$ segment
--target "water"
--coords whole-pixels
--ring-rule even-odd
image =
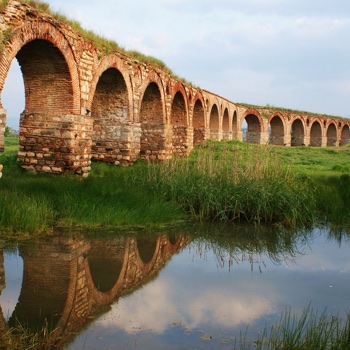
[[[328,314],[344,317],[350,309],[350,250],[349,239],[346,234],[333,235],[329,230],[317,230],[289,233],[243,227],[238,229],[223,230],[216,227],[203,230],[191,229],[191,234],[184,232],[140,237],[136,235],[93,238],[52,238],[19,245],[17,250],[12,248],[3,252],[6,286],[0,282],[0,333],[2,318],[12,327],[16,318],[35,332],[45,326],[53,330],[52,336],[57,348],[66,350],[119,349],[233,349],[235,338],[246,332],[248,339],[255,339],[265,326],[278,322],[282,313],[288,310],[299,314],[308,306],[320,313],[326,310]]]

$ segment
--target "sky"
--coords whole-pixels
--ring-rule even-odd
[[[93,0],[45,0],[52,9],[80,22],[83,27],[116,42],[127,50],[136,50],[162,60],[174,73],[201,88],[208,90],[233,102],[280,107],[350,118],[350,0],[344,0],[134,0],[130,1],[108,0],[97,2]],[[3,105],[8,111],[8,125],[18,126],[18,115],[24,110],[24,93],[19,86],[23,82],[18,68],[14,67],[10,73],[2,97]]]

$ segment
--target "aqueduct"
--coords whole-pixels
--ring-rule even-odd
[[[190,242],[183,235],[162,234],[151,237],[120,237],[109,240],[99,239],[50,238],[39,242],[34,247],[24,245],[19,247],[19,252],[23,260],[23,269],[22,284],[18,300],[11,315],[7,315],[0,309],[0,340],[10,336],[8,331],[11,327],[15,327],[17,322],[26,327],[35,334],[39,334],[47,325],[51,343],[57,348],[63,348],[65,343],[102,313],[107,311],[109,305],[116,302],[122,297],[130,294],[156,277],[173,255],[179,251]],[[0,296],[6,285],[3,251],[0,250]]]
[[[262,144],[268,143],[289,146],[341,146],[350,143],[350,121],[340,118],[280,111],[267,108],[251,108],[236,104],[212,93],[182,82],[167,71],[154,65],[140,62],[122,52],[107,54],[63,22],[20,1],[11,0],[0,12],[1,45],[0,58],[0,94],[3,89],[12,61],[17,59],[22,71],[25,91],[25,108],[20,117],[20,147],[18,158],[23,168],[37,172],[89,174],[91,159],[117,164],[130,164],[141,158],[152,160],[165,160],[175,156],[187,156],[195,146],[207,139],[221,140],[244,139],[248,142]],[[4,134],[6,123],[6,112],[0,100],[0,150],[4,150]],[[248,132],[243,136],[242,125],[245,120]]]

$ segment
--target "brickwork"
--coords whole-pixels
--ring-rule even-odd
[[[151,160],[165,160],[175,156],[187,156],[196,145],[209,138],[217,140],[242,139],[242,127],[244,119],[248,126],[246,141],[253,143],[271,143],[290,146],[305,144],[320,146],[343,145],[349,143],[349,120],[337,120],[330,126],[326,119],[307,115],[297,116],[281,111],[278,118],[272,118],[275,112],[265,108],[253,110],[240,106],[208,91],[195,88],[182,83],[161,68],[138,61],[122,52],[116,52],[107,55],[67,25],[48,14],[43,13],[20,1],[10,0],[7,5],[0,13],[0,31],[7,34],[0,52],[0,94],[12,61],[17,58],[22,70],[25,92],[25,109],[20,122],[20,152],[18,158],[23,168],[38,172],[88,174],[91,159],[129,166],[139,158]],[[6,122],[6,113],[0,100],[0,152],[4,149],[4,133]],[[315,120],[319,120],[321,134],[317,126],[311,127]],[[269,127],[272,131],[269,138]]]

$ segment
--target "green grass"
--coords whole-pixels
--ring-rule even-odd
[[[337,316],[330,315],[325,312],[317,314],[308,306],[299,317],[292,313],[290,309],[285,311],[282,315],[280,321],[269,329],[265,328],[261,335],[258,339],[253,341],[246,338],[246,334],[242,335],[239,346],[234,347],[235,350],[291,350],[344,350],[350,348],[350,313],[344,320]]]
[[[350,220],[348,211],[350,188],[349,176],[343,172],[344,168],[335,165],[348,164],[348,149],[331,153],[329,149],[306,149],[250,145],[237,142],[208,142],[204,145],[196,148],[190,157],[185,159],[174,159],[162,166],[150,165],[148,180],[157,192],[164,194],[167,199],[177,201],[184,210],[200,221],[244,221],[269,224],[274,223],[290,226],[330,222],[340,223]],[[314,161],[312,166],[305,164],[307,159]]]
[[[89,177],[84,179],[74,176],[68,176],[64,177],[23,172],[15,160],[18,147],[18,139],[11,137],[5,139],[5,153],[0,155],[0,163],[4,165],[3,174],[0,183],[0,227],[8,231],[33,232],[42,232],[50,230],[54,225],[65,226],[99,227],[104,226],[132,227],[141,226],[155,227],[180,221],[183,215],[176,203],[163,200],[149,190],[143,181],[135,180],[142,177],[141,173],[146,169],[142,164],[127,168],[117,167],[101,163],[94,163]]]
[[[222,222],[249,222],[257,224],[274,224],[286,227],[305,226],[318,224],[347,225],[350,221],[350,174],[346,172],[348,167],[349,149],[299,148],[287,148],[244,144],[239,142],[208,142],[194,150],[190,157],[173,159],[163,164],[139,161],[131,167],[124,168],[101,163],[93,163],[90,177],[83,179],[73,176],[59,176],[27,173],[22,171],[16,161],[18,137],[5,137],[5,153],[0,155],[0,162],[4,165],[3,176],[0,182],[0,227],[9,231],[34,232],[45,232],[54,226],[113,227],[160,226],[187,220]]]

